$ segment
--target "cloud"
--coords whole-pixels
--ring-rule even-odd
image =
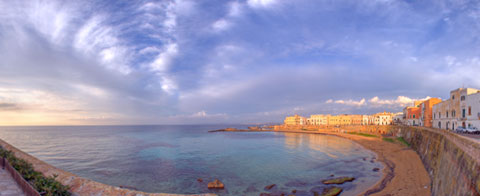
[[[4,111],[17,110],[21,109],[17,104],[13,103],[1,103],[0,101],[0,111]]]
[[[327,104],[340,104],[350,106],[362,107],[379,108],[386,108],[395,109],[402,108],[404,107],[413,105],[413,102],[419,100],[426,100],[430,98],[431,97],[427,97],[422,99],[415,99],[404,96],[399,96],[395,99],[381,99],[377,96],[376,96],[366,101],[365,97],[364,99],[363,97],[360,101],[350,100],[339,100],[333,101],[335,100],[330,99],[325,102]]]
[[[377,96],[375,96],[368,101],[370,105],[376,107],[395,106],[401,107],[412,106],[414,101],[425,100],[430,99],[430,97],[428,97],[420,99],[414,99],[404,96],[398,96],[397,99],[391,99],[393,100],[385,99],[381,99]]]
[[[224,19],[219,19],[221,20],[218,20],[212,24],[212,29],[213,27],[214,31],[218,32],[228,29],[231,25],[232,24],[228,21]]]
[[[342,104],[351,106],[355,106],[359,107],[365,105],[366,103],[365,99],[361,99],[360,101],[348,100],[337,100],[333,102],[337,104]],[[327,103],[331,103],[331,100],[328,100]]]
[[[247,3],[247,4],[253,8],[266,8],[273,5],[278,2],[275,0],[248,0]]]
[[[223,122],[240,123],[265,121],[278,122],[286,115],[294,113],[373,113],[385,110],[398,111],[417,97],[447,97],[450,90],[460,87],[480,87],[479,70],[480,58],[476,52],[480,50],[478,13],[479,1],[431,1],[427,3],[415,1],[371,1],[367,0],[334,2],[308,0],[292,3],[269,0],[221,1],[215,3],[189,0],[108,2],[108,6],[95,1],[19,1],[0,1],[0,88],[0,103],[13,104],[20,110],[4,110],[0,116],[0,125],[10,122],[36,124],[102,124],[156,124],[189,121],[211,123]],[[12,108],[11,104],[2,108]]]

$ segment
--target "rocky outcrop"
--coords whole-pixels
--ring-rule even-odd
[[[325,180],[322,181],[323,184],[342,184],[346,182],[350,182],[356,179],[353,177],[339,177],[337,178]]]
[[[212,182],[208,183],[207,187],[209,188],[207,189],[224,189],[224,184],[220,181],[217,179],[216,179]]]
[[[276,184],[270,184],[272,185],[268,185],[263,189],[266,190],[271,190],[274,186],[275,188]]]

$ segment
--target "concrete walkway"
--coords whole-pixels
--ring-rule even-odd
[[[2,169],[0,165],[0,196],[23,196],[25,195],[23,192],[14,180],[7,171]]]

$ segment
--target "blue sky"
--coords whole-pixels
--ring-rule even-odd
[[[386,110],[396,112],[413,100],[434,97],[446,98],[450,90],[463,86],[480,88],[480,64],[479,51],[480,6],[478,1],[442,1],[348,0],[302,0],[290,1],[268,0],[197,1],[189,0],[155,1],[20,1],[0,1],[0,124],[8,125],[31,124],[144,124],[245,123],[280,122],[284,116],[296,113],[304,115],[323,113],[351,113],[368,114]]]

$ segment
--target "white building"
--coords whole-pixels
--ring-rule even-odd
[[[392,113],[382,112],[384,113],[378,113],[374,115],[374,125],[391,125],[393,120],[393,116]]]
[[[464,127],[475,127],[480,130],[480,92],[477,93],[468,95],[466,95],[464,99],[462,94],[460,106],[461,112],[460,117],[460,121]]]
[[[403,112],[397,112],[399,113],[395,113],[393,117],[393,122],[396,124],[403,124],[404,122],[403,123],[404,119],[403,120],[404,115]]]
[[[369,115],[362,115],[362,125],[368,125],[369,123]]]

